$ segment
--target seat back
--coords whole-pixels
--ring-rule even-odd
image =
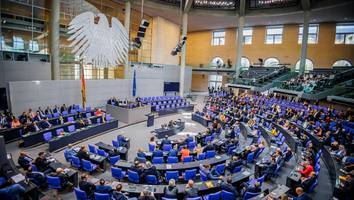
[[[201,153],[197,155],[197,160],[204,160],[205,158],[205,153]]]
[[[100,149],[97,149],[97,154],[101,156],[106,157],[108,156],[108,152],[107,154],[104,150]]]
[[[184,174],[184,178],[186,181],[195,179],[196,175],[196,169],[191,169],[193,170],[186,170]]]
[[[248,163],[252,163],[253,161],[254,156],[254,152],[252,152],[247,155],[247,159],[246,162]]]
[[[110,164],[113,165],[117,163],[120,159],[120,155],[116,155],[118,156],[113,156],[109,158]]]
[[[155,164],[162,164],[163,162],[163,157],[153,157],[152,163]]]
[[[64,132],[64,129],[62,128],[58,128],[60,129],[56,129],[56,135],[58,135],[62,132]]]
[[[110,121],[111,119],[111,115],[110,114],[106,114],[106,121]]]
[[[95,200],[111,200],[111,198],[109,194],[105,194],[97,193],[95,192],[94,194]]]
[[[318,182],[317,177],[315,181],[312,185],[311,185],[309,189],[309,193],[312,193],[317,185],[318,185]]]
[[[244,194],[243,200],[247,200],[260,194],[261,193],[257,193],[247,192]]]
[[[51,132],[47,132],[43,134],[43,137],[45,141],[49,141],[52,140],[52,133]]]
[[[92,170],[92,165],[90,161],[83,159],[82,158],[82,162],[83,168],[86,172],[87,171],[91,172]]]
[[[119,147],[119,145],[118,141],[114,140],[112,140],[112,145],[117,148]]]
[[[193,158],[192,156],[187,156],[183,158],[183,162],[192,162]]]
[[[88,112],[85,114],[86,118],[88,118],[92,116],[90,112]]]
[[[204,182],[208,180],[208,178],[206,174],[204,172],[200,171],[200,178],[202,182]]]
[[[220,164],[216,166],[216,171],[219,175],[224,174],[225,170],[225,164]]]
[[[242,165],[240,166],[238,166],[233,169],[232,173],[236,173],[241,171],[242,169]]]
[[[206,159],[212,158],[215,157],[216,153],[216,151],[214,150],[210,150],[212,151],[207,151],[206,154]]]
[[[215,192],[217,193],[213,193],[209,195],[208,195],[206,199],[209,200],[220,200],[221,196],[221,192]]]
[[[71,165],[75,167],[76,168],[80,168],[81,166],[81,162],[79,158],[75,156],[72,156],[71,163]]]
[[[97,154],[97,149],[94,145],[88,144],[89,152],[96,154]]]
[[[69,126],[68,127],[68,131],[71,132],[75,132],[76,130],[75,125],[71,125]]]
[[[158,181],[155,175],[150,175],[146,176],[146,182],[149,184],[155,185],[158,184]]]
[[[222,190],[221,193],[221,199],[224,200],[235,200],[236,199],[235,194],[227,191]]]
[[[51,189],[61,189],[61,183],[59,177],[47,176],[47,180],[48,188]]]
[[[167,159],[167,163],[178,163],[178,157],[168,157]]]
[[[124,176],[122,172],[122,169],[115,167],[112,166],[111,168],[111,172],[112,176],[113,177],[119,180],[121,180]]]
[[[77,200],[87,200],[87,196],[85,191],[83,191],[78,188],[74,188],[75,194]]]
[[[166,171],[166,181],[170,181],[168,180],[173,179],[177,182],[179,176],[179,172],[177,171]]]
[[[163,147],[163,151],[170,151],[172,148],[172,144],[164,144]]]
[[[140,181],[140,179],[138,173],[134,171],[128,170],[128,180],[131,182],[135,183],[139,183]]]
[[[72,117],[68,117],[67,120],[69,122],[73,122],[74,121],[74,117],[70,116]],[[75,109],[74,112],[75,114]]]

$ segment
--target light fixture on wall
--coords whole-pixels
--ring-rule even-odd
[[[183,46],[185,45],[187,38],[185,35],[182,39],[182,41],[178,43],[176,47],[172,50],[171,55],[173,56],[177,55],[178,52],[181,52]]]

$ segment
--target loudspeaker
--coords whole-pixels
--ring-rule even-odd
[[[144,26],[146,29],[149,25],[149,22],[146,20],[144,18],[141,22],[141,26]]]
[[[143,32],[138,32],[137,35],[137,37],[143,38],[145,35],[145,33]]]

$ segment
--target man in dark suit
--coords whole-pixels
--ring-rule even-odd
[[[26,152],[22,151],[21,150],[18,160],[18,164],[25,170],[27,170],[31,164],[32,158],[29,157]]]
[[[42,130],[43,129],[50,128],[52,126],[50,122],[49,122],[47,117],[45,118],[44,119],[41,123]]]
[[[171,144],[171,141],[169,140],[167,134],[165,137],[161,142],[161,148],[160,146],[161,150],[165,144]]]
[[[89,160],[90,157],[88,153],[85,145],[82,145],[76,155],[80,160],[85,159],[85,160]]]
[[[46,174],[51,172],[50,168],[49,170],[48,168],[49,162],[46,160],[44,152],[40,152],[39,154],[38,152],[38,157],[36,158],[34,163],[38,169],[40,171]]]
[[[240,158],[236,156],[232,156],[232,158],[230,162],[226,165],[226,168],[231,172],[237,167],[243,165],[243,163],[241,159],[238,159]]]
[[[291,198],[294,200],[311,200],[311,199],[303,190],[303,188],[299,187],[297,187],[296,190],[296,195],[298,196]]]
[[[193,198],[198,197],[198,189],[194,187],[194,182],[193,180],[189,180],[185,188],[185,198]]]
[[[306,178],[304,177],[301,178],[301,186],[305,192],[308,192],[311,186],[315,183],[316,179],[316,174],[315,172],[311,172],[309,176],[309,177]]]
[[[144,169],[142,167],[139,161],[137,160],[135,160],[134,163],[130,168],[130,170],[138,173],[139,177],[142,175]]]
[[[228,176],[225,183],[225,181],[221,181],[217,182],[219,183],[219,186],[221,190],[225,190],[225,191],[233,193],[236,196],[234,197],[238,197],[239,196],[237,191],[235,187],[232,184],[232,179],[229,175],[229,178]]]
[[[141,176],[141,180],[146,180],[146,178],[148,175],[152,175],[156,176],[157,180],[158,179],[160,178],[160,174],[157,170],[156,167],[149,162],[146,162],[146,170],[145,168]]]
[[[84,174],[81,175],[81,180],[79,184],[79,186],[80,190],[84,191],[86,194],[88,198],[89,198],[93,197],[95,189],[96,189],[96,186],[92,183],[88,181],[88,175],[84,173]]]
[[[215,147],[210,143],[212,142],[208,141],[207,145],[204,147],[203,152],[204,153],[208,151],[216,150],[215,149]]]

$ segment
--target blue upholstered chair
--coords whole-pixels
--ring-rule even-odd
[[[184,174],[184,180],[186,181],[190,180],[194,180],[195,179],[197,170],[195,169],[191,169],[193,170],[186,170]]]
[[[140,181],[139,175],[138,173],[134,171],[128,170],[128,180],[131,182],[135,183],[139,183]]]
[[[113,177],[119,180],[123,179],[125,175],[125,173],[126,172],[122,171],[122,169],[115,167],[112,166],[111,168],[111,172],[112,176]]]
[[[177,171],[166,171],[166,179],[167,183],[170,179],[174,179],[177,183],[177,181],[179,177],[179,172]]]
[[[82,160],[82,165],[84,170],[89,172],[91,173],[98,168],[98,165],[94,164],[93,165],[90,161],[83,159]]]

